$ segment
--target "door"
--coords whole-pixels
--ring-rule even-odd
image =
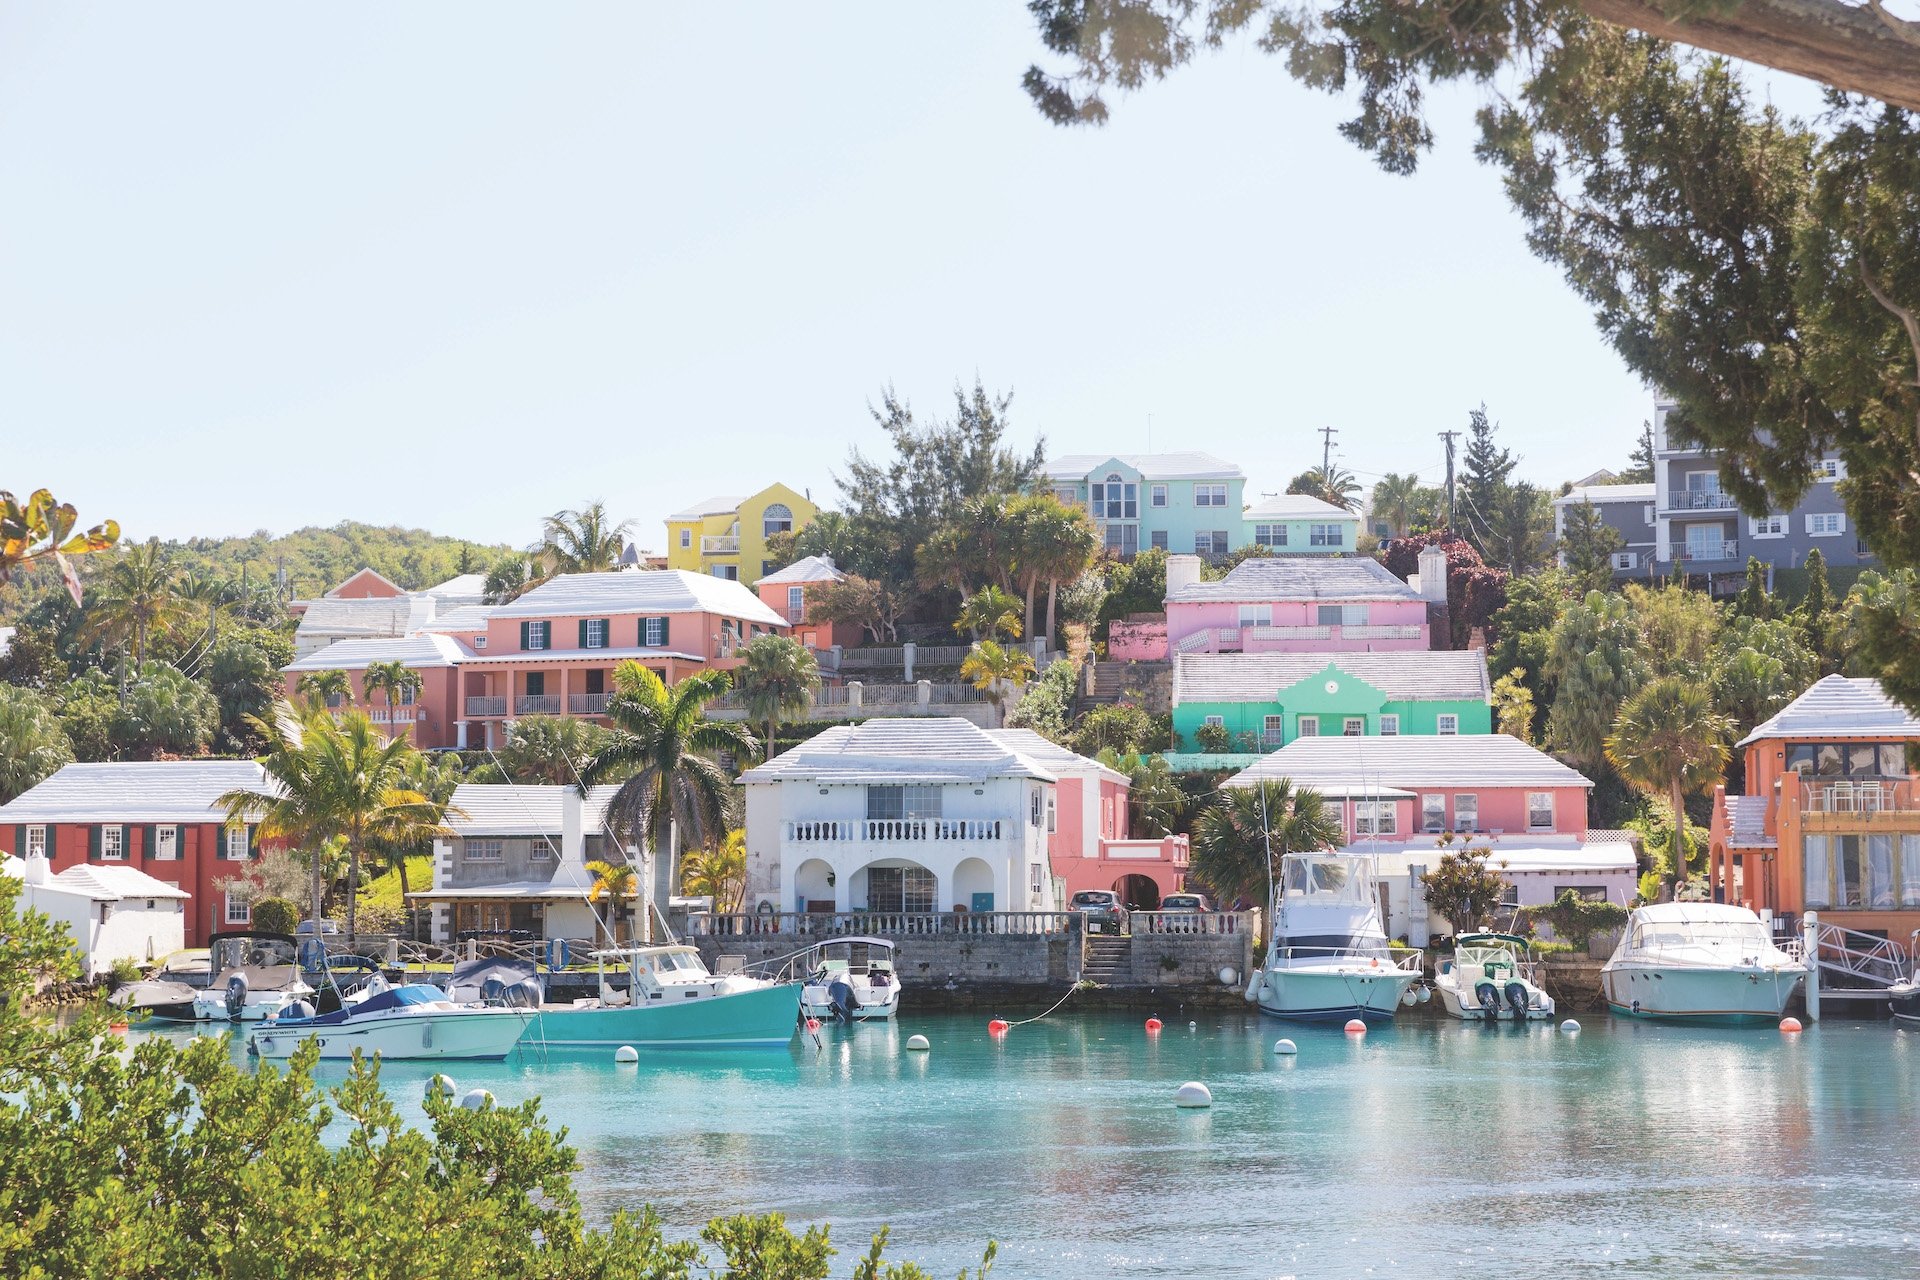
[[[1724,539],[1722,528],[1716,525],[1691,525],[1687,527],[1686,545],[1687,559],[1691,561],[1708,561],[1722,559],[1722,546]]]
[[[990,892],[977,892],[971,895],[971,911],[976,914],[983,913],[992,913],[994,909],[994,895]]]

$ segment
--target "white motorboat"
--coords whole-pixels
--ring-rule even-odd
[[[823,1019],[832,1017],[847,1021],[892,1018],[898,1010],[900,987],[894,964],[895,944],[885,939],[863,936],[838,938],[819,944],[814,950],[813,963],[802,994],[801,1007],[808,1017]]]
[[[1282,860],[1281,877],[1273,912],[1274,931],[1263,966],[1253,975],[1245,995],[1264,1012],[1297,1021],[1390,1020],[1421,975],[1416,952],[1399,961],[1394,957],[1378,914],[1375,874],[1372,857],[1323,853],[1286,855]]]
[[[248,1050],[266,1059],[287,1059],[308,1039],[317,1040],[321,1059],[349,1059],[356,1050],[388,1060],[452,1059],[497,1060],[511,1052],[538,1011],[530,1003],[464,1004],[453,1002],[441,988],[428,984],[389,985],[377,976],[360,991],[346,998],[338,1010],[318,1015],[306,1001],[297,1002],[255,1027],[248,1035]],[[505,993],[510,999],[521,994],[515,987]]]
[[[1454,956],[1441,961],[1433,983],[1449,1015],[1466,1020],[1486,1022],[1552,1019],[1555,1011],[1554,1001],[1537,983],[1535,966],[1527,958],[1529,945],[1525,939],[1511,934],[1473,933],[1456,937]]]
[[[1612,1012],[1651,1019],[1739,1025],[1776,1022],[1807,975],[1805,962],[1776,945],[1760,917],[1748,909],[1712,903],[1665,903],[1636,908],[1630,915],[1621,941],[1602,971],[1602,989]]]
[[[298,960],[297,941],[289,935],[246,930],[215,933],[209,943],[209,967],[212,976],[206,989],[195,993],[193,1006],[196,1019],[223,1021],[260,1021],[279,1012],[296,1001],[312,998],[314,990],[305,980]]]
[[[599,965],[598,996],[578,999],[569,1006],[543,1005],[527,1038],[557,1048],[636,1046],[722,1048],[785,1046],[791,1040],[799,1023],[800,982],[775,982],[742,974],[712,974],[693,946],[678,944],[611,949],[594,953]]]

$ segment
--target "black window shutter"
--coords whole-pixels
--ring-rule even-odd
[[[89,840],[88,856],[90,860],[97,860],[101,857],[103,827],[99,824],[92,824],[88,826]]]
[[[12,852],[17,856],[24,859],[28,853],[27,838],[27,824],[15,824],[14,831],[14,843]]]
[[[519,641],[521,650],[525,652],[530,646],[530,622],[524,620],[519,623]]]
[[[612,619],[601,619],[602,631],[602,644],[607,647],[612,647],[613,643]]]
[[[247,851],[249,858],[257,857],[258,853],[258,830],[257,825],[251,825],[246,828],[247,844]]]
[[[582,618],[578,623],[578,647],[583,649],[587,647],[588,643],[588,620]]]

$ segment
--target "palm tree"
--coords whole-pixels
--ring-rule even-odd
[[[510,552],[499,559],[488,569],[483,586],[483,601],[493,605],[508,603],[544,581],[531,555],[520,552]]]
[[[611,522],[603,501],[596,500],[577,510],[562,510],[547,517],[543,523],[543,543],[537,554],[545,574],[604,572],[617,568],[634,521]]]
[[[362,859],[370,844],[408,845],[453,835],[443,824],[444,807],[405,784],[415,749],[405,737],[388,738],[378,732],[364,712],[349,711],[337,722],[317,706],[296,709],[280,701],[271,721],[249,718],[270,746],[262,762],[275,789],[271,794],[246,789],[229,792],[218,800],[231,827],[255,821],[259,838],[309,844],[332,837],[344,838],[348,854],[347,936],[351,940],[356,931],[356,894]],[[316,858],[313,903],[317,922],[321,899]]]
[[[605,745],[608,731],[588,720],[569,716],[534,715],[517,718],[509,729],[498,757],[507,779],[520,784],[577,785],[583,763]]]
[[[1074,582],[1087,572],[1098,557],[1101,543],[1089,513],[1084,508],[1064,506],[1057,499],[1047,498],[1052,507],[1036,522],[1039,526],[1036,536],[1043,548],[1039,567],[1048,587],[1045,637],[1051,642],[1056,634],[1057,604],[1061,584]]]
[[[682,871],[681,888],[683,893],[693,896],[711,896],[716,914],[727,914],[738,911],[745,888],[747,864],[744,829],[731,830],[717,849],[700,850],[690,854]]]
[[[995,707],[997,720],[1004,724],[1006,712],[1005,703],[1012,692],[1024,686],[1036,672],[1032,656],[1023,649],[1004,647],[990,639],[976,642],[960,666],[960,675],[985,693]]]
[[[1194,823],[1191,874],[1214,888],[1224,903],[1239,900],[1266,903],[1270,886],[1279,871],[1280,861],[1287,853],[1335,848],[1345,839],[1340,819],[1315,790],[1294,787],[1290,779],[1284,779],[1225,789]]]
[[[417,695],[422,685],[422,677],[398,659],[370,662],[363,675],[363,695],[370,702],[376,689],[382,692],[388,713],[388,720],[393,732],[398,734],[400,722],[394,718],[393,712],[396,707]]]
[[[705,706],[730,691],[731,679],[725,671],[702,671],[669,688],[657,673],[629,659],[614,669],[614,693],[605,712],[612,723],[610,740],[583,767],[583,786],[623,777],[608,806],[608,817],[617,836],[634,843],[643,842],[669,861],[667,883],[677,883],[677,857],[684,848],[708,846],[734,825],[740,804],[733,780],[715,757],[723,754],[749,761],[756,743],[744,725],[705,719]]]
[[[465,777],[460,757],[453,753],[417,751],[407,759],[399,781],[400,787],[423,795],[440,807],[445,817],[466,817],[465,812],[450,804],[453,794]],[[399,879],[403,906],[411,892],[407,858],[431,851],[431,845],[425,839],[406,844],[382,843],[387,862],[396,872]]]
[[[1172,835],[1191,800],[1175,779],[1163,755],[1156,753],[1144,756],[1132,751],[1122,755],[1110,747],[1100,749],[1095,758],[1101,763],[1129,777],[1128,800],[1131,819],[1130,830],[1136,836],[1147,834],[1163,836]]]
[[[1672,674],[1652,681],[1622,704],[1604,749],[1607,758],[1629,784],[1651,795],[1666,794],[1674,819],[1672,855],[1674,891],[1686,880],[1688,858],[1684,796],[1714,786],[1722,776],[1729,757],[1730,721],[1715,710],[1706,683]]]
[[[0,803],[5,803],[33,787],[74,760],[73,750],[50,699],[32,690],[0,683]],[[17,850],[24,857],[24,847]]]
[[[639,888],[638,874],[632,863],[625,861],[592,860],[585,863],[585,870],[593,879],[588,895],[590,903],[612,899],[613,922],[608,926],[611,942],[618,944],[620,927],[627,917],[630,903]]]
[[[1403,537],[1410,533],[1420,499],[1421,486],[1418,474],[1388,473],[1375,484],[1372,494],[1372,508],[1375,516],[1387,521],[1394,537]]]
[[[297,686],[299,693],[320,705],[329,707],[336,702],[350,706],[353,700],[351,679],[346,671],[336,669],[306,673],[300,677]]]
[[[1327,467],[1314,467],[1296,477],[1288,484],[1287,493],[1312,496],[1347,510],[1353,510],[1361,487],[1351,472],[1330,463]]]
[[[771,758],[776,723],[805,716],[811,711],[814,695],[822,683],[815,657],[802,645],[787,636],[770,634],[757,638],[737,652],[744,661],[734,672],[750,720],[765,723],[765,758]]]
[[[997,641],[1002,635],[1011,640],[1022,636],[1020,601],[997,586],[989,585],[965,598],[955,618],[956,627],[967,630],[975,640]]]
[[[108,568],[103,585],[86,611],[87,619],[79,634],[86,643],[130,644],[135,667],[144,660],[150,638],[163,635],[189,617],[189,609],[175,591],[175,573],[166,550],[157,539],[131,546]]]

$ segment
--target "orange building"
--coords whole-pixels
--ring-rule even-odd
[[[1913,771],[1920,762],[1920,720],[1896,703],[1872,680],[1829,675],[1743,739],[1746,795],[1728,795],[1724,787],[1716,789],[1710,840],[1710,874],[1717,898],[1792,919],[1811,909],[1831,923],[1904,943],[1920,924],[1920,782]]]

